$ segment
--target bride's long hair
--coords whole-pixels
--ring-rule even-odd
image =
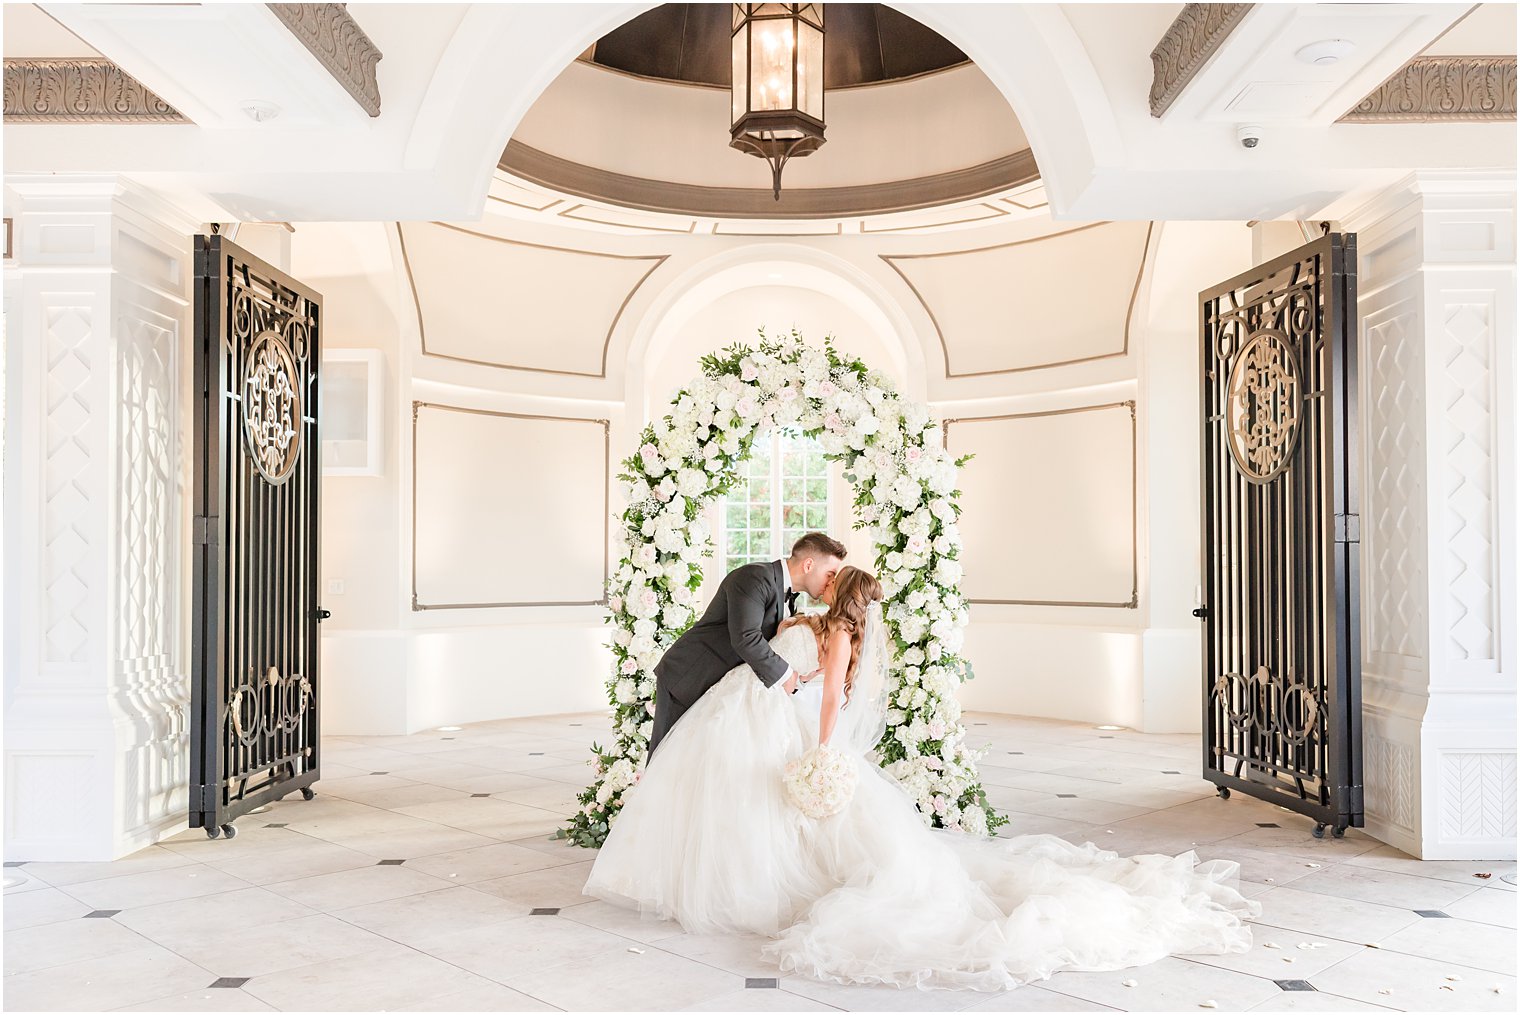
[[[874,575],[862,569],[846,565],[836,575],[834,581],[834,602],[825,614],[805,614],[796,618],[796,622],[808,625],[825,646],[832,635],[844,632],[850,639],[851,652],[844,685],[845,701],[848,702],[856,674],[867,624],[867,615],[872,603],[882,600],[884,593],[881,585]]]

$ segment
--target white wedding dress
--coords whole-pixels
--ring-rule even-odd
[[[857,752],[860,775],[854,798],[842,812],[820,821],[806,817],[789,802],[781,780],[784,765],[816,744],[820,695],[767,687],[743,664],[707,692],[670,731],[626,801],[592,868],[584,893],[678,922],[690,933],[753,933],[773,938],[762,950],[784,970],[844,983],[997,990],[1045,978],[1060,970],[1109,970],[1150,963],[1170,954],[1244,952],[1252,939],[1244,920],[1259,915],[1260,907],[1234,890],[1239,865],[1229,861],[1198,862],[1195,854],[1122,857],[1089,843],[1079,846],[1049,834],[987,840],[926,826],[911,799],[888,774]],[[771,646],[800,673],[818,668],[817,642],[808,626],[781,630]],[[830,745],[847,744],[851,709],[845,707]]]

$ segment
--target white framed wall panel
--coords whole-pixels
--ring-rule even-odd
[[[1136,608],[1138,601],[1138,525],[1135,402],[1129,401],[1051,411],[948,419],[944,424],[946,447],[954,456],[975,455],[961,473],[964,592],[970,602],[982,604]]]
[[[604,601],[608,566],[610,503],[610,424],[608,420],[508,413],[417,401],[413,403],[413,610],[599,605]]]

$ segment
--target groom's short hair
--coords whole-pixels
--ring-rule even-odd
[[[832,556],[842,560],[847,556],[847,550],[843,544],[823,533],[811,532],[802,536],[793,546],[791,552],[791,558]]]

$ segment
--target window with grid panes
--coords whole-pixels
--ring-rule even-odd
[[[821,446],[810,438],[774,433],[756,438],[751,455],[741,471],[740,478],[724,498],[721,543],[724,573],[747,563],[769,561],[786,556],[797,539],[809,531],[828,531],[830,523],[830,488],[828,463]]]

